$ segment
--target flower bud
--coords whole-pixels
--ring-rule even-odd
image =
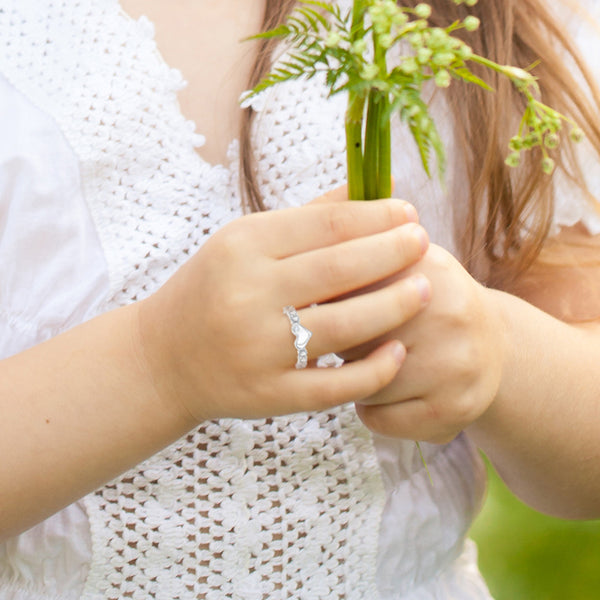
[[[353,43],[352,46],[352,53],[358,56],[361,57],[365,54],[367,47],[367,43],[365,39],[361,38]]]
[[[409,39],[411,46],[416,49],[421,48],[424,46],[424,36],[422,33],[416,32],[411,35]]]
[[[558,135],[554,133],[550,133],[545,136],[544,140],[544,144],[547,148],[552,149],[554,149],[559,145],[560,139]]]
[[[417,55],[417,59],[419,63],[424,64],[428,62],[431,58],[433,53],[431,49],[424,47],[418,49]]]
[[[509,66],[504,66],[501,71],[509,77],[509,78],[518,80],[528,84],[534,83],[535,79],[530,73],[523,69],[517,67]]]
[[[431,15],[432,11],[431,7],[427,4],[423,3],[419,3],[415,8],[415,14],[420,18],[428,19]]]
[[[555,167],[555,161],[548,157],[544,157],[542,161],[542,169],[544,173],[549,175],[553,172]]]
[[[570,131],[570,138],[573,142],[577,143],[581,142],[584,138],[584,134],[582,130],[580,128],[576,127]]]
[[[512,152],[505,160],[505,164],[510,167],[513,168],[518,167],[520,164],[520,154],[517,152]]]
[[[514,152],[518,152],[523,149],[523,142],[522,138],[518,136],[514,136],[510,141],[509,144],[509,148]]]
[[[432,59],[433,64],[440,66],[449,66],[455,59],[455,55],[450,52],[436,52]]]
[[[451,82],[451,77],[449,73],[446,69],[442,69],[435,74],[435,82],[438,87],[445,88],[449,87]]]
[[[370,81],[376,78],[379,72],[379,67],[374,64],[367,64],[363,66],[361,75],[364,80]]]
[[[392,46],[393,40],[392,36],[387,33],[385,33],[380,35],[378,39],[380,47],[384,49],[388,49]]]
[[[472,57],[473,53],[471,47],[466,44],[462,44],[458,47],[457,52],[457,54],[459,58],[465,61],[470,59]]]
[[[396,26],[397,27],[403,27],[408,21],[408,16],[401,11],[397,11],[394,15],[392,19],[392,24]]]
[[[480,24],[480,20],[476,17],[469,15],[464,19],[463,24],[466,30],[471,32],[476,30],[479,28]]]
[[[401,66],[402,71],[407,75],[411,75],[417,72],[419,68],[417,61],[414,57],[410,57],[402,61]]]
[[[433,28],[430,33],[429,41],[429,45],[433,48],[441,48],[446,46],[448,41],[448,35],[444,29],[438,28]]]
[[[329,48],[333,48],[338,46],[341,41],[341,35],[336,31],[331,31],[325,41],[325,46]]]

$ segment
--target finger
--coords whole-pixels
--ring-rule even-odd
[[[344,185],[333,189],[307,203],[307,205],[315,204],[320,203],[326,203],[348,201],[348,185]],[[391,181],[391,185],[390,189],[394,190],[395,184],[394,178],[392,176]]]
[[[431,441],[437,443],[445,443],[451,441],[457,434],[457,428],[445,422],[436,411],[433,403],[418,398],[399,403],[373,406],[356,403],[356,413],[368,429],[384,436],[416,440]]]
[[[429,302],[431,291],[430,283],[424,275],[418,274],[397,281],[390,285],[376,291],[349,298],[342,301],[303,310],[300,314],[303,324],[314,333],[307,348],[310,360],[330,352],[337,353],[349,348],[368,342],[398,328],[422,310]]]
[[[319,203],[304,207],[287,209],[259,215],[252,224],[254,238],[263,253],[274,258],[282,258],[388,230],[414,220],[416,212],[410,204],[401,200],[389,199],[380,201]]]
[[[348,185],[343,185],[331,190],[307,203],[306,205],[324,204],[338,202],[344,202],[348,201]]]
[[[277,267],[281,272],[279,279],[282,297],[298,306],[305,306],[313,302],[321,302],[367,286],[401,271],[417,262],[425,254],[429,242],[425,230],[417,224],[409,223],[391,230],[309,252],[296,255],[280,261]]]
[[[367,405],[378,405],[402,403],[418,398],[429,398],[432,390],[444,387],[445,396],[450,396],[454,391],[447,379],[446,364],[440,364],[439,359],[435,361],[424,359],[423,352],[416,351],[414,347],[404,333],[404,329],[393,332],[397,338],[401,339],[407,350],[407,355],[404,361],[402,372],[390,385],[380,390],[374,395],[364,399],[361,403]],[[426,313],[422,313],[415,318],[427,317]],[[340,352],[346,359],[350,360],[345,353]]]
[[[401,365],[406,351],[400,342],[392,340],[377,349],[364,359],[337,369],[325,369],[311,368],[303,370],[290,370],[284,377],[283,386],[287,389],[294,390],[293,395],[290,399],[297,412],[325,409],[349,402],[356,402],[375,393],[392,381]]]

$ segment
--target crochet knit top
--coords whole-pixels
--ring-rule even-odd
[[[464,435],[446,446],[422,445],[434,484],[430,483],[412,442],[376,437],[364,428],[350,405],[328,411],[252,421],[230,419],[207,422],[161,452],[23,534],[0,544],[0,596],[3,600],[198,599],[438,599],[485,600],[490,596],[476,568],[473,546],[464,539],[484,493],[483,469],[476,452]],[[9,356],[100,313],[149,296],[221,226],[241,215],[236,143],[231,145],[229,165],[210,165],[197,152],[204,139],[178,110],[177,93],[186,82],[158,54],[149,20],[128,18],[116,0],[4,0],[0,12],[0,355]],[[345,181],[343,120],[344,98],[328,99],[319,80],[281,85],[253,102],[260,114],[254,132],[262,192],[270,208],[283,208],[304,202]],[[446,192],[424,176],[408,132],[396,125],[394,172],[401,195],[416,202],[433,240],[452,250],[450,198],[461,203],[460,164],[452,166]],[[570,218],[597,225],[583,204],[570,205]],[[439,123],[451,149],[450,128]]]

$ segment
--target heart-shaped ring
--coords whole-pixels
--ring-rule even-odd
[[[306,368],[308,360],[308,355],[306,347],[312,335],[312,332],[300,324],[300,321],[297,312],[293,306],[287,306],[282,309],[284,313],[288,318],[291,325],[291,331],[295,337],[294,345],[297,351],[297,356],[296,369],[301,369]]]

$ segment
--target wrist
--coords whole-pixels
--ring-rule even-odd
[[[186,432],[199,424],[200,420],[193,415],[183,398],[185,394],[181,384],[182,378],[177,376],[177,360],[172,345],[168,328],[165,322],[164,313],[156,304],[155,297],[151,296],[145,300],[137,302],[130,307],[132,311],[132,336],[135,359],[144,384],[148,387],[149,391],[173,416],[176,421],[181,423]]]
[[[495,387],[489,404],[479,417],[469,426],[468,431],[475,439],[478,444],[481,439],[489,440],[501,416],[502,407],[513,395],[513,380],[518,362],[518,341],[514,336],[515,327],[514,320],[515,308],[512,302],[515,298],[504,292],[490,288],[484,288],[489,308],[489,324],[494,329],[491,338],[493,342],[494,369],[497,373]]]

